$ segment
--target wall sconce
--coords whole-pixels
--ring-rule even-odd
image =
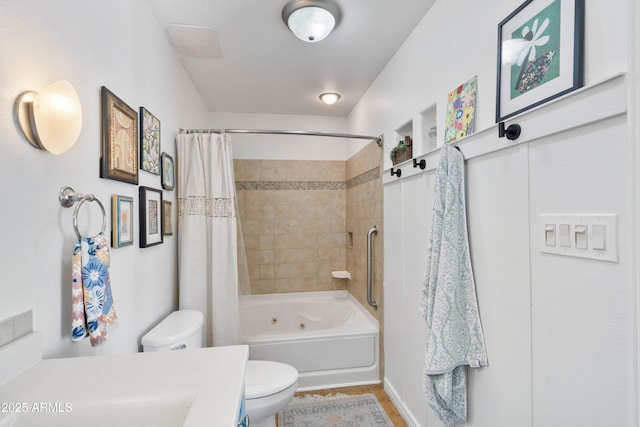
[[[77,142],[82,126],[82,110],[78,96],[72,85],[66,81],[58,81],[46,87],[39,92],[29,91],[22,93],[16,100],[14,107],[15,120],[26,139],[36,148],[45,150],[54,154],[61,154],[67,151]]]

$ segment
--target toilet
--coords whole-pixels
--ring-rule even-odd
[[[275,414],[285,407],[292,398],[297,388],[298,372],[294,367],[279,362],[255,360],[248,360],[245,374],[245,407],[251,427],[276,427]],[[198,310],[180,310],[172,313],[146,334],[142,338],[143,352],[177,350],[183,350],[202,347],[202,338],[203,316]]]

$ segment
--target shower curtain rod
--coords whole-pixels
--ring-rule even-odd
[[[242,129],[187,129],[187,130],[180,128],[178,133],[229,133],[252,134],[264,134],[287,135],[316,136],[329,137],[344,138],[363,139],[374,140],[381,148],[383,145],[383,136],[375,136],[351,134],[333,133],[309,131],[281,130]]]

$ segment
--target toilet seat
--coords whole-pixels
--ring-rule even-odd
[[[298,371],[291,366],[279,362],[256,360],[248,360],[245,375],[245,399],[256,399],[266,397],[281,392],[296,383],[298,376]]]

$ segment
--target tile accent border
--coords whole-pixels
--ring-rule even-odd
[[[323,190],[343,190],[355,187],[380,178],[380,167],[376,167],[345,182],[346,181],[235,181],[236,191],[247,190],[261,191],[264,190],[300,190],[304,191]]]
[[[347,188],[352,188],[365,183],[376,180],[376,179],[380,178],[380,167],[378,166],[355,177],[347,181]]]
[[[236,181],[236,190],[301,190],[305,191],[312,190],[342,190],[346,189],[346,183],[343,181]]]

